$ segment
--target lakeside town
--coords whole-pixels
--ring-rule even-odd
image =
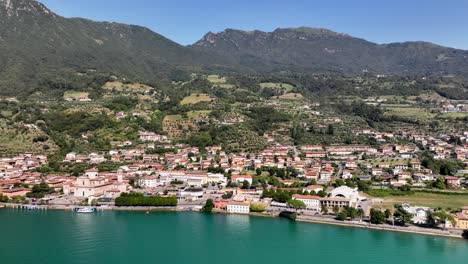
[[[1,201],[11,206],[18,205],[31,207],[40,206],[65,209],[86,206],[111,209],[131,204],[117,204],[116,200],[124,196],[153,197],[173,197],[177,199],[177,209],[197,211],[206,209],[229,213],[244,214],[254,213],[274,216],[288,211],[297,214],[297,219],[348,221],[355,223],[367,221],[373,224],[395,223],[447,230],[459,230],[468,229],[468,199],[465,205],[451,208],[418,203],[411,200],[411,193],[431,193],[446,198],[466,195],[468,168],[468,131],[456,136],[463,144],[453,144],[449,135],[434,136],[401,131],[394,133],[383,133],[372,130],[357,130],[352,133],[376,139],[393,138],[405,139],[409,144],[381,144],[378,148],[364,145],[308,145],[292,146],[273,142],[260,153],[227,153],[219,146],[210,146],[203,149],[179,143],[174,144],[165,136],[150,132],[140,132],[138,141],[105,153],[76,154],[67,153],[62,163],[85,165],[90,168],[77,175],[55,175],[40,170],[49,163],[46,156],[26,153],[9,158],[0,159],[0,185]],[[421,160],[421,148],[428,149],[432,159],[452,158],[464,163],[465,169],[459,170],[452,176],[443,176],[426,167]],[[390,204],[386,194],[400,196],[402,203]],[[102,166],[110,162],[120,165],[112,168]],[[135,202],[135,206],[144,206]]]

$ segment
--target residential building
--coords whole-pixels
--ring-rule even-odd
[[[466,206],[461,208],[461,212],[458,213],[454,215],[454,218],[456,223],[456,227],[462,229],[468,229],[468,206]]]
[[[319,196],[303,195],[298,194],[294,194],[292,197],[292,199],[298,200],[304,202],[305,205],[307,210],[319,211],[321,209],[320,202],[320,198]]]
[[[232,213],[244,214],[248,214],[250,211],[250,203],[248,202],[236,202],[232,201],[234,202],[229,202],[226,206],[226,208],[227,212]]]

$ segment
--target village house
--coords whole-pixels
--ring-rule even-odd
[[[461,212],[455,214],[454,217],[456,224],[456,228],[464,229],[468,229],[468,206],[466,206],[461,208]]]
[[[305,205],[307,210],[318,211],[316,212],[320,211],[321,208],[320,203],[320,198],[319,196],[303,195],[298,194],[294,194],[292,197],[292,199],[298,200],[304,202]]]
[[[446,176],[444,179],[445,183],[448,185],[455,187],[459,187],[461,183],[461,179],[460,177],[450,176]]]
[[[319,172],[315,169],[309,168],[311,169],[304,169],[304,177],[309,180],[317,180],[319,175]]]
[[[139,140],[142,141],[147,142],[145,141],[156,142],[165,142],[168,140],[167,136],[163,135],[160,135],[153,132],[140,132],[139,135]]]
[[[159,186],[159,182],[158,177],[157,177],[153,175],[147,175],[149,176],[145,176],[139,179],[139,183],[138,183],[141,187],[148,188],[155,188]]]
[[[233,201],[227,203],[226,208],[227,212],[232,213],[242,214],[246,214],[250,213],[250,203],[246,201],[244,202],[237,202]]]
[[[245,181],[247,181],[249,184],[250,186],[252,183],[252,177],[249,175],[232,175],[231,177],[231,181],[235,183],[241,184]]]

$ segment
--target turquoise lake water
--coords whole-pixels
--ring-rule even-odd
[[[79,214],[68,211],[23,211],[11,209],[0,209],[0,264],[14,264],[115,263],[247,263],[265,264],[274,263],[345,263],[402,264],[406,263],[425,264],[435,263],[468,264],[468,241],[457,239],[360,229],[307,223],[292,222],[282,219],[275,219],[234,215],[207,215],[198,213],[156,212],[148,214],[141,212],[100,212],[93,214]]]

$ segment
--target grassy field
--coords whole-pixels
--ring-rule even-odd
[[[182,117],[182,116],[178,114],[176,115],[168,115],[164,117],[164,121],[169,121],[169,122],[173,121],[171,122],[177,121],[183,118]]]
[[[111,90],[115,90],[123,92],[125,91],[128,92],[143,92],[141,93],[147,92],[153,88],[149,86],[138,83],[134,83],[126,84],[116,81],[112,81],[114,82],[108,82],[104,84],[102,88],[104,89]]]
[[[386,114],[389,115],[397,115],[397,116],[413,118],[420,119],[430,119],[436,116],[428,110],[423,108],[413,107],[402,107],[402,105],[395,106],[389,105],[386,106],[387,111]]]
[[[182,104],[180,105],[194,104],[202,102],[210,102],[214,99],[207,94],[191,94],[191,95],[184,98],[183,99],[180,103]]]
[[[376,204],[376,207],[389,208],[393,207],[394,204],[400,203],[407,202],[411,205],[424,206],[435,208],[459,208],[464,206],[468,206],[468,195],[455,195],[439,194],[419,192],[415,192],[414,194],[406,196],[388,196],[384,198],[384,202],[380,204]]]
[[[234,87],[236,86],[232,84],[228,84],[222,83],[224,84],[218,84],[217,86],[221,88],[228,89],[236,88]]]
[[[293,88],[293,86],[289,84],[283,83],[260,83],[260,87],[263,88],[280,89],[282,88],[285,89],[285,92],[290,92]]]
[[[409,96],[408,99],[411,100],[416,100],[418,96],[419,97],[424,100],[435,100],[437,101],[446,100],[446,98],[434,92],[433,93],[429,93],[421,94],[417,96]]]
[[[188,118],[192,118],[193,119],[207,117],[208,115],[211,111],[209,110],[201,110],[199,111],[193,111],[187,112],[187,114]]]
[[[303,94],[297,93],[287,93],[278,97],[280,98],[278,99],[293,100],[301,100],[305,98],[301,95]]]
[[[452,113],[442,113],[438,115],[437,116],[437,117],[442,118],[461,118],[468,117],[468,112],[454,112]]]
[[[64,94],[63,98],[88,98],[89,94],[88,92],[80,92],[70,91],[66,91]]]
[[[225,77],[221,77],[218,75],[208,75],[207,78],[208,81],[214,84],[222,84],[226,83],[226,79]]]

